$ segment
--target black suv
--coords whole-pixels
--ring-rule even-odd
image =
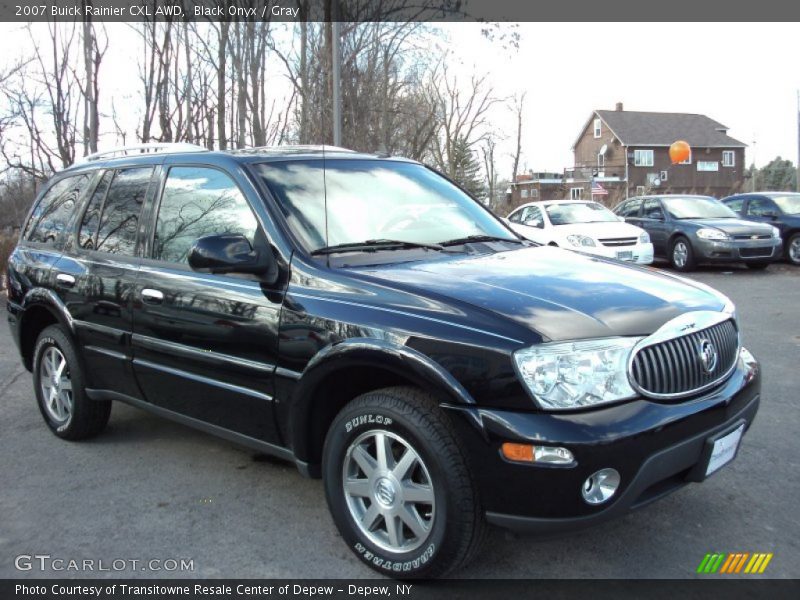
[[[726,297],[705,286],[619,262],[525,242],[448,179],[416,162],[327,148],[289,148],[218,152],[166,147],[157,152],[95,156],[54,176],[37,199],[8,267],[8,319],[45,421],[57,436],[73,441],[98,434],[108,421],[112,400],[127,403],[294,462],[304,475],[323,478],[329,508],[345,542],[363,561],[380,572],[401,577],[433,577],[453,571],[475,554],[485,523],[536,532],[553,532],[584,527],[626,513],[692,481],[700,482],[732,459],[759,405],[760,375],[756,360],[742,347],[734,307]]]

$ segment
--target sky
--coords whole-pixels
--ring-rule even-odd
[[[746,161],[761,166],[779,155],[797,162],[798,105],[797,92],[800,87],[800,70],[797,65],[800,24],[788,23],[691,24],[675,23],[524,23],[502,27],[516,27],[520,38],[519,49],[506,49],[482,37],[479,24],[449,23],[437,25],[441,32],[440,46],[449,49],[449,70],[465,77],[474,72],[487,75],[496,95],[505,99],[526,91],[521,169],[539,171],[560,171],[572,165],[571,146],[594,109],[613,109],[618,101],[628,110],[702,113],[728,126],[730,135],[748,144]],[[110,100],[113,96],[118,111],[124,112],[125,100],[137,91],[137,67],[132,52],[137,37],[125,24],[109,24],[109,31],[115,42],[103,62],[102,112],[110,112]],[[501,139],[497,152],[498,170],[503,177],[510,174],[516,131],[515,115],[508,105],[498,104],[490,117],[493,130]],[[29,53],[33,43],[19,24],[0,23],[0,65]],[[268,75],[275,90],[287,84],[277,69]]]

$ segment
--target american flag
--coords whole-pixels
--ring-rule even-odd
[[[602,196],[608,195],[608,191],[604,188],[603,188],[601,184],[595,181],[592,181],[591,188],[591,195],[593,196],[597,195]]]

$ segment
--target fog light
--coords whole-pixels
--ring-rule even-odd
[[[501,452],[506,459],[516,462],[524,462],[540,464],[563,465],[567,465],[574,462],[574,458],[572,454],[568,449],[561,447],[537,446],[525,444],[505,442],[501,448]]]
[[[594,505],[598,505],[607,501],[614,495],[620,484],[620,475],[614,468],[607,468],[596,472],[587,478],[582,487],[581,492],[584,500],[589,504]]]

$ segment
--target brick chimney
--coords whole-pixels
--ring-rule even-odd
[[[620,112],[623,111],[623,103],[621,102],[617,102],[616,105],[616,111]]]

